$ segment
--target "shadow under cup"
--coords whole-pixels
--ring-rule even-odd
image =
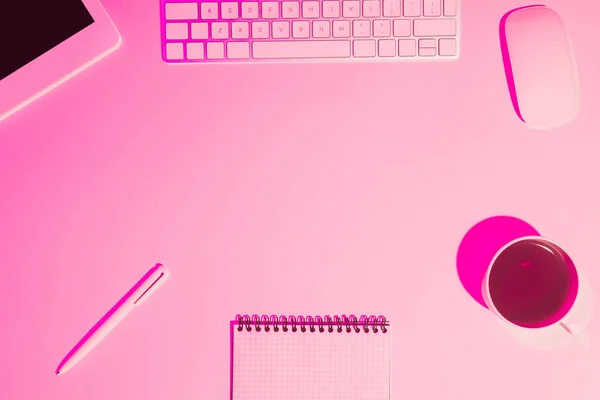
[[[489,298],[500,315],[512,324],[527,328],[542,328],[553,324],[563,319],[572,307],[577,296],[578,288],[578,276],[575,266],[565,251],[555,244],[541,238],[525,238],[509,245],[496,257],[491,266],[488,281]]]

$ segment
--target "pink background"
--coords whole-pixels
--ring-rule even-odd
[[[572,345],[545,352],[517,344],[462,288],[455,267],[456,250],[466,230],[483,218],[504,213],[524,219],[565,248],[596,289],[600,286],[598,243],[600,216],[598,111],[600,107],[600,59],[593,30],[600,7],[595,1],[548,1],[567,21],[577,58],[582,88],[582,107],[577,120],[562,129],[546,132],[529,131],[514,114],[507,91],[498,39],[498,21],[507,10],[526,4],[519,1],[462,1],[462,59],[456,63],[166,66],[160,59],[158,1],[103,1],[124,39],[121,50],[0,125],[0,258],[3,276],[0,280],[0,399],[227,399],[229,394],[229,321],[236,313],[317,314],[333,313],[384,314],[394,323],[393,399],[597,399],[600,345],[585,351]],[[79,365],[62,378],[54,375],[55,366],[82,335],[157,261],[171,268],[171,279]],[[596,318],[587,331],[594,338],[600,331]]]

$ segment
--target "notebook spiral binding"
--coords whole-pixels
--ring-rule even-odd
[[[237,329],[240,333],[245,328],[249,333],[253,329],[258,332],[264,329],[267,333],[272,329],[275,333],[281,329],[284,333],[290,330],[296,333],[299,329],[302,333],[307,331],[324,333],[326,329],[330,334],[336,330],[339,334],[345,330],[348,334],[353,331],[358,333],[362,330],[367,333],[372,330],[375,333],[381,332],[384,333],[388,332],[389,323],[384,316],[364,315],[357,317],[354,315],[336,315],[332,317],[328,315],[322,316],[279,316],[273,315],[269,316],[265,315],[236,315]]]

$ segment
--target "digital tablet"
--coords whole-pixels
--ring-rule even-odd
[[[121,43],[121,37],[105,10],[98,0],[13,0],[0,2],[0,121],[42,96],[118,48]]]

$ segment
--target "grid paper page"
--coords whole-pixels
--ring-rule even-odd
[[[387,333],[369,331],[365,333],[361,327],[360,332],[320,332],[282,330],[265,332],[264,328],[257,332],[254,328],[249,332],[245,329],[239,332],[236,324],[233,330],[232,400],[390,400],[391,327],[387,327]]]

